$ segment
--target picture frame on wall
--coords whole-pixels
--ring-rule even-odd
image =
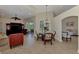
[[[74,26],[74,22],[68,22],[66,25],[70,27],[73,26]]]

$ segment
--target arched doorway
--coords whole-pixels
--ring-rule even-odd
[[[69,46],[70,44],[73,48],[73,49],[77,51],[78,49],[78,16],[70,16],[68,17],[67,17],[62,20],[62,40],[66,42],[68,43],[66,44],[70,43]],[[70,41],[70,39],[71,39],[71,40]]]
[[[78,17],[76,16],[69,16],[71,17],[67,17],[62,20],[62,32],[66,32],[69,31],[74,32],[71,34],[77,36],[78,34]]]

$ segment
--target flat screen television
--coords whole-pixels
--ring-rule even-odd
[[[20,33],[22,30],[22,25],[20,24],[16,24],[12,23],[11,26],[11,33]]]

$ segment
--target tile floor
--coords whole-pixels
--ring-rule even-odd
[[[73,38],[72,36],[72,41],[70,42],[63,42],[53,41],[53,45],[50,45],[50,43],[47,43],[45,46],[43,43],[39,38],[38,42],[35,38],[34,40],[34,36],[31,34],[25,36],[24,45],[23,46],[19,46],[12,49],[9,49],[9,48],[1,52],[1,53],[6,54],[59,54],[63,53],[67,54],[65,53],[70,54],[77,53],[78,45],[78,38],[74,36]]]

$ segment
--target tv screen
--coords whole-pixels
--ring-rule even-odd
[[[22,26],[18,25],[13,26],[15,25],[11,26],[11,29],[12,33],[20,33],[22,30]]]

